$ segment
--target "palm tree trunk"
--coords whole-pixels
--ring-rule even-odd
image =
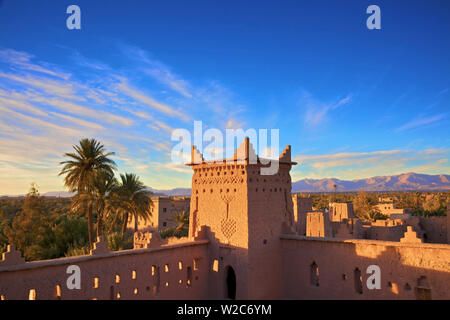
[[[111,232],[115,225],[118,217],[119,215],[119,213],[115,212],[115,217],[114,215],[113,221],[112,221],[108,231],[108,233],[112,233]]]
[[[125,233],[127,225],[128,219],[128,211],[126,214],[125,212],[124,219],[122,227],[122,238],[124,238]]]
[[[93,227],[92,210],[92,203],[89,204],[88,213],[88,226],[89,240],[89,244],[91,250],[93,248],[92,233]]]
[[[97,221],[98,219],[97,224],[97,237],[101,236],[102,234],[102,213],[100,212],[97,213],[98,216]]]

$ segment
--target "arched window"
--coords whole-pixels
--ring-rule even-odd
[[[192,269],[189,265],[186,270],[186,288],[189,288],[192,284]]]
[[[311,285],[319,287],[319,272],[318,265],[314,262],[313,262],[310,267],[310,281]]]
[[[354,280],[355,290],[358,294],[362,294],[363,293],[362,278],[361,272],[357,267],[354,271]]]
[[[158,296],[160,291],[160,268],[157,266],[152,266],[153,284],[153,294],[154,296]]]
[[[235,298],[236,300],[236,275],[233,268],[231,266],[227,266],[225,269],[225,273],[226,277],[225,281],[226,283],[226,298],[234,300]]]
[[[29,300],[36,300],[36,290],[34,289],[30,289],[29,294]]]
[[[60,285],[56,285],[54,294],[55,298],[55,299],[60,300],[61,300],[61,287]]]
[[[417,281],[416,294],[416,298],[419,300],[431,300],[431,289],[428,283],[426,276],[421,276]]]

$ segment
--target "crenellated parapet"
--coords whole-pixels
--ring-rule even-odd
[[[159,247],[167,243],[167,241],[164,241],[157,232],[135,232],[134,235],[134,243],[133,248],[136,249],[143,249]]]
[[[178,244],[188,243],[193,241],[206,239],[206,236],[205,226],[202,226],[197,232],[195,237],[183,237],[179,238],[174,236],[168,238],[162,239],[158,232],[135,232],[133,240],[133,249],[143,249],[156,248]]]
[[[49,260],[26,262],[12,245],[8,246],[8,251],[3,254],[3,258],[0,262],[0,300],[83,300],[162,299],[206,299],[208,295],[208,267],[206,263],[208,255],[208,241],[200,238],[196,240],[187,238],[181,239],[165,240],[163,246],[159,238],[156,234],[149,236],[137,235],[137,239],[148,239],[147,247],[139,250],[130,250],[110,251],[100,236],[90,254]],[[75,274],[80,274],[80,284],[79,288],[70,287],[71,280]]]
[[[407,226],[407,230],[404,235],[404,237],[400,239],[400,242],[405,243],[422,243],[423,241],[422,239],[418,237],[416,232],[414,231],[412,226]]]
[[[16,250],[15,246],[13,245],[8,245],[7,247],[7,251],[2,254],[2,259],[0,262],[0,267],[4,266],[8,266],[24,264],[25,260],[22,256],[21,252]]]
[[[196,147],[197,146],[192,146],[191,149],[191,164],[201,164],[205,162],[203,156]]]
[[[93,250],[92,248],[90,251],[90,255],[96,255],[109,254],[110,252],[110,250],[107,243],[104,239],[103,236],[99,236],[94,244]]]
[[[289,145],[287,145],[285,149],[284,149],[282,153],[279,157],[279,161],[282,162],[288,163],[292,162],[291,159],[291,146]]]

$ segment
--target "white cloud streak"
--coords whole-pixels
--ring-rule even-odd
[[[428,116],[420,115],[410,121],[399,127],[394,131],[398,132],[401,132],[407,130],[413,129],[428,125],[439,122],[439,121],[443,120],[447,117],[447,113],[440,113],[442,114],[437,114],[432,116]]]
[[[324,122],[328,119],[329,115],[332,111],[352,102],[352,95],[348,95],[340,100],[334,102],[330,102],[326,103],[313,98],[309,93],[303,92],[302,96],[300,100],[300,104],[305,108],[304,121],[305,124],[311,127],[317,127],[324,124]]]

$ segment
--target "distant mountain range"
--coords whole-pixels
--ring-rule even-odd
[[[154,193],[156,195],[176,196],[190,196],[191,194],[191,188],[176,188],[168,190],[160,190],[148,187],[147,190],[148,189]]]
[[[450,190],[450,175],[441,174],[439,175],[432,175],[412,173],[407,173],[403,174],[388,176],[380,176],[363,179],[351,180],[342,180],[334,178],[314,179],[303,179],[292,183],[292,193],[305,192],[334,192],[334,185],[337,185],[337,192],[372,191],[416,191],[414,190],[425,191]],[[149,187],[148,190],[152,191],[155,195],[178,196],[188,196],[192,193],[190,188],[179,188],[164,190],[155,189]],[[74,194],[64,191],[45,192],[43,195],[49,197],[70,197]],[[15,197],[24,196],[25,195],[19,195]]]
[[[304,179],[292,183],[292,192],[334,192],[334,185],[337,185],[337,192],[347,192],[364,190],[365,191],[401,191],[420,190],[424,191],[441,190],[450,190],[450,175],[432,175],[412,173],[387,176],[380,176],[363,179],[353,180],[349,181],[332,178],[316,179]]]

